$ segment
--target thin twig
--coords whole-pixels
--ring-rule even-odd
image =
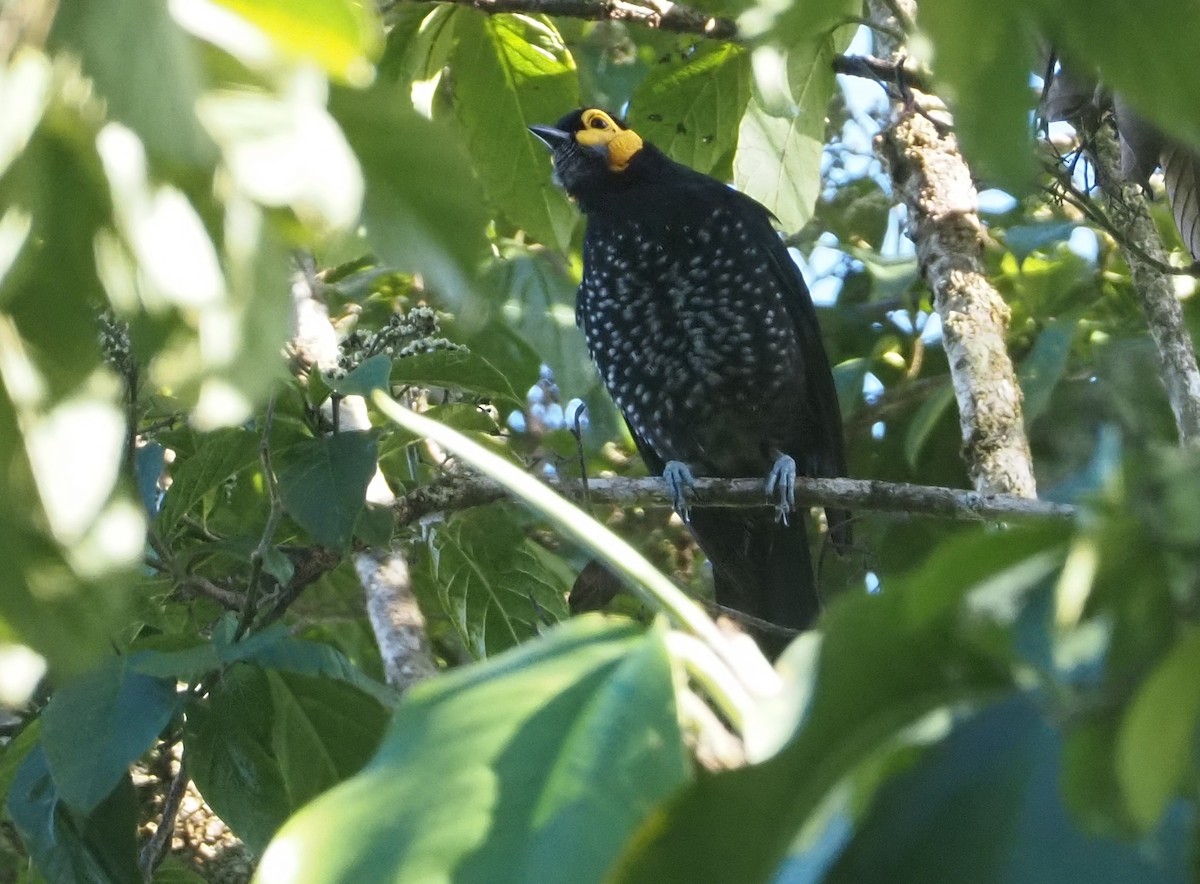
[[[832,65],[835,73],[873,80],[888,90],[895,99],[900,97],[899,85],[925,92],[931,91],[931,87],[923,74],[905,66],[867,55],[836,55],[833,60]]]
[[[508,13],[525,13],[599,21],[625,21],[668,32],[696,34],[710,39],[726,41],[735,39],[738,35],[736,23],[728,19],[713,16],[669,0],[646,0],[642,2],[629,2],[625,0],[448,0],[457,5],[467,6],[487,14]],[[379,7],[385,14],[399,7],[401,2],[382,2]]]
[[[275,399],[272,395],[267,404],[260,441],[259,454],[270,507],[268,517],[258,544],[251,556],[251,571],[248,579],[245,600],[234,637],[235,641],[242,637],[253,622],[257,611],[265,560],[271,549],[275,533],[283,514],[283,509],[271,461],[270,446],[270,435],[273,423]]]
[[[159,824],[154,834],[144,846],[139,856],[139,866],[144,880],[150,881],[155,869],[162,860],[171,842],[175,827],[176,818],[189,780],[186,770],[186,760],[181,756],[179,768],[172,780],[164,801]]]

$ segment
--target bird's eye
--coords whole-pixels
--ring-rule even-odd
[[[608,122],[602,117],[597,116],[592,118],[589,123],[590,128],[603,130],[608,128]]]

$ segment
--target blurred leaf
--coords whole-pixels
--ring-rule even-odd
[[[182,518],[207,494],[241,471],[259,462],[259,441],[256,434],[241,428],[229,428],[198,436],[199,450],[171,471],[172,481],[156,521],[157,531],[167,536]]]
[[[388,381],[392,365],[392,359],[385,354],[377,354],[366,359],[344,377],[336,379],[329,379],[328,384],[332,390],[344,396],[357,395],[366,397],[375,389],[388,389]]]
[[[1116,771],[1116,750],[1120,721],[1115,710],[1107,715],[1094,713],[1085,719],[1072,723],[1063,743],[1061,785],[1063,801],[1082,829],[1100,834],[1111,834],[1127,838],[1136,832]]]
[[[788,49],[786,61],[787,84],[760,84],[749,103],[740,125],[737,151],[734,158],[734,183],[737,188],[758,200],[774,214],[785,231],[793,232],[801,230],[812,216],[821,185],[820,168],[826,132],[826,115],[835,85],[831,59],[848,43],[848,36],[840,34],[817,39],[806,38]],[[774,86],[775,93],[764,93],[764,85]],[[758,52],[772,51],[761,47]]]
[[[314,62],[338,80],[361,86],[370,82],[373,73],[372,62],[382,48],[383,36],[381,23],[373,5],[357,3],[352,0],[213,0],[257,26],[286,54]]]
[[[37,867],[48,882],[88,882],[92,884],[125,884],[142,880],[137,865],[136,829],[138,810],[135,793],[128,775],[123,776],[111,794],[89,815],[75,814],[61,800],[42,751],[38,746],[25,757],[9,793],[6,807],[8,815]]]
[[[451,5],[410,2],[389,11],[389,27],[386,46],[378,66],[381,77],[395,83],[401,90],[409,90],[413,81],[425,81],[440,73],[446,65],[453,46],[454,24],[457,18],[457,9]]]
[[[1143,829],[1149,829],[1158,823],[1171,799],[1192,785],[1184,780],[1194,771],[1200,711],[1200,692],[1195,677],[1200,670],[1200,629],[1192,628],[1181,634],[1169,652],[1142,684],[1127,711],[1116,745],[1117,774],[1135,823]]]
[[[1020,263],[1035,251],[1044,250],[1048,247],[1067,240],[1079,225],[1070,221],[1051,221],[1037,223],[1011,226],[1004,231],[1004,243]]]
[[[40,720],[35,720],[24,726],[0,751],[0,807],[6,798],[19,771],[27,755],[39,746],[41,726]]]
[[[107,303],[94,262],[94,241],[98,228],[107,221],[110,209],[107,189],[95,154],[80,147],[72,133],[49,132],[45,123],[0,180],[0,205],[11,211],[29,213],[32,225],[11,268],[0,279],[0,315],[8,314],[15,323],[28,357],[36,366],[54,399],[74,390],[100,363],[95,305]]]
[[[372,434],[360,432],[345,432],[306,441],[280,452],[279,488],[284,508],[318,543],[342,550],[349,543],[355,523],[364,506],[366,489],[375,470],[376,442]]]
[[[922,450],[931,433],[941,420],[955,400],[954,389],[948,380],[938,390],[924,400],[907,427],[904,444],[905,458],[911,468],[916,469],[919,462]]]
[[[1061,745],[1059,735],[1043,721],[1033,698],[1021,695],[990,707],[957,726],[948,738],[925,754],[914,767],[886,784],[829,877],[823,879],[831,884],[866,881],[915,882],[967,880],[981,884],[1055,884],[1066,881],[1115,884],[1133,881],[1160,884],[1186,881],[1187,857],[1178,836],[1182,826],[1172,825],[1160,842],[1137,844],[1084,835],[1069,817],[1058,791]]]
[[[828,198],[822,198],[816,205],[813,221],[820,231],[833,233],[842,244],[865,244],[875,250],[880,249],[888,228],[892,199],[880,186],[874,178],[862,177],[837,187]]]
[[[473,12],[456,17],[455,32],[457,40],[451,61],[455,74],[454,102],[471,156],[491,201],[516,225],[526,230],[540,242],[566,250],[578,216],[561,191],[550,180],[551,161],[548,152],[526,129],[531,124],[551,124],[578,105],[578,83],[572,58],[552,21],[547,17],[510,14],[487,15]]]
[[[833,369],[833,373],[839,405],[844,416],[848,416],[854,413],[862,403],[863,397],[863,384],[869,368],[869,361],[860,357],[837,364]]]
[[[80,58],[84,74],[91,77],[105,102],[109,117],[127,125],[140,137],[151,157],[176,166],[209,167],[218,158],[214,146],[197,122],[194,106],[201,87],[200,60],[195,45],[172,20],[167,4],[155,0],[100,0],[96,2],[68,3],[58,5],[50,38],[52,48],[69,50]]]
[[[826,611],[814,694],[798,734],[778,755],[764,763],[700,779],[676,795],[630,843],[614,880],[644,882],[675,880],[768,881],[802,826],[817,813],[831,790],[875,750],[925,714],[948,705],[984,701],[1013,688],[1007,661],[981,648],[973,631],[963,620],[962,601],[985,580],[991,591],[1017,598],[1056,567],[1062,557],[1062,531],[1034,529],[991,535],[968,534],[943,544],[920,570],[870,596],[840,596]]]
[[[260,852],[282,822],[309,799],[357,771],[376,748],[387,720],[383,708],[368,696],[341,682],[286,673],[264,672],[250,665],[239,665],[226,672],[208,697],[189,705],[185,743],[190,772],[206,801],[254,851]]]
[[[1051,397],[1068,364],[1072,344],[1078,325],[1078,320],[1069,318],[1049,322],[1038,336],[1033,349],[1020,365],[1019,378],[1023,396],[1023,416],[1027,424],[1041,416],[1050,405]]]
[[[541,641],[417,686],[407,694],[377,756],[360,775],[309,805],[285,826],[262,860],[256,880],[279,883],[443,879],[463,882],[602,881],[618,848],[635,825],[688,774],[675,712],[669,662],[659,634],[641,632],[631,624],[588,617],[565,624]]]
[[[114,655],[92,670],[69,681],[57,690],[42,715],[42,746],[60,798],[75,811],[86,817],[112,791],[131,764],[150,748],[171,719],[178,704],[174,680],[149,676],[133,669],[127,657]]]
[[[482,507],[456,516],[433,534],[430,550],[430,571],[433,587],[417,587],[418,594],[450,621],[465,649],[476,659],[487,658],[537,635],[541,629],[568,617],[564,597],[572,578],[568,570],[549,553],[527,538],[511,511],[502,507]]]
[[[386,263],[405,270],[421,272],[430,286],[458,307],[470,303],[477,267],[486,254],[485,223],[482,195],[471,168],[456,140],[441,126],[431,123],[397,102],[387,91],[379,87],[370,91],[333,90],[329,106],[358,157],[366,183],[363,217],[369,241]]]
[[[974,3],[970,0],[935,0],[922,5],[920,21],[934,43],[933,69],[942,95],[954,111],[955,129],[976,174],[1016,194],[1029,191],[1034,175],[1034,150],[1030,119],[1035,97],[1029,80],[1034,58],[1025,22],[1007,6]]]
[[[678,53],[656,63],[634,93],[629,116],[630,127],[673,159],[705,174],[722,174],[720,167],[738,143],[738,124],[750,98],[750,55],[744,48],[733,44],[702,43],[687,51]]]
[[[428,352],[411,354],[394,360],[391,372],[391,382],[396,385],[413,384],[424,386],[438,386],[468,391],[488,398],[495,399],[517,405],[523,404],[523,398],[517,395],[506,375],[489,361],[474,353],[462,350],[436,350]]]

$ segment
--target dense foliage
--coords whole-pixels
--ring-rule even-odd
[[[529,489],[533,476],[641,475],[631,445],[589,365],[573,316],[582,224],[527,129],[583,104],[609,106],[677,160],[732,182],[773,209],[816,294],[840,392],[854,477],[964,488],[967,482],[946,357],[904,217],[870,142],[888,113],[886,84],[834,76],[835,56],[872,50],[859,2],[702,0],[696,8],[739,22],[739,41],[537,12],[482,13],[468,4],[395,2],[382,11],[348,0],[16,0],[0,7],[0,775],[0,881],[195,881],[196,852],[138,858],[172,788],[189,778],[269,882],[480,880],[794,881],[1185,881],[1195,864],[1200,648],[1200,461],[1180,446],[1129,270],[1111,230],[1050,191],[1064,168],[1086,206],[1094,175],[1071,129],[1034,129],[1046,39],[1179,143],[1200,148],[1200,83],[1190,68],[1200,11],[1186,0],[1163,0],[1153,13],[1123,0],[924,0],[907,45],[949,107],[984,198],[985,263],[1011,309],[1010,337],[1041,496],[1079,505],[1077,518],[997,526],[864,511],[857,519],[856,554],[821,565],[829,603],[817,634],[801,637],[782,658],[777,693],[744,678],[753,671],[650,576],[599,614],[570,619],[566,592],[593,554],[632,574],[642,561]],[[383,550],[405,555],[441,673],[402,694],[387,686],[355,561]],[[592,512],[662,570],[703,597],[703,561],[668,511],[589,501]],[[452,507],[443,516],[404,520],[390,500],[480,467],[531,502]],[[699,770],[688,747],[729,728],[752,763],[716,773]],[[1171,260],[1190,265],[1165,202],[1153,206]],[[1179,273],[1175,285],[1194,328],[1194,276]],[[457,433],[424,428],[386,395]],[[314,356],[312,340],[337,333],[338,351]]]

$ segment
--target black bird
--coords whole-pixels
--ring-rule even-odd
[[[821,608],[802,513],[788,520],[796,474],[829,477],[846,473],[842,424],[836,392],[811,297],[763,205],[718,181],[673,161],[606,111],[590,108],[569,113],[554,125],[529,127],[552,151],[556,179],[588,217],[576,317],[604,383],[621,410],[648,469],[664,476],[674,491],[676,509],[687,515],[686,491],[694,475],[725,477],[767,475],[767,493],[779,496],[777,512],[696,506],[689,512],[690,529],[713,565],[716,603],[798,631],[812,626]],[[833,509],[826,513],[835,541],[842,545],[849,541],[847,514]],[[785,643],[759,633],[760,642],[773,652]]]

